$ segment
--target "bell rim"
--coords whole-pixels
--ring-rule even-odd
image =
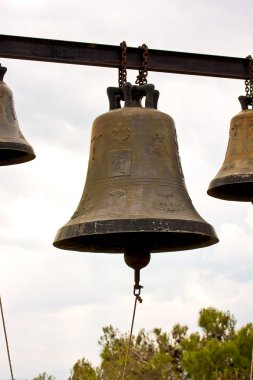
[[[240,174],[230,175],[218,178],[214,178],[210,183],[207,193],[208,195],[218,199],[226,200],[230,201],[253,202],[253,172],[248,174]],[[238,188],[241,184],[243,191],[247,183],[252,186],[252,196],[245,195],[238,193]],[[237,191],[233,192],[228,191],[230,185],[231,187],[231,191],[234,184],[237,188]]]
[[[36,158],[36,156],[33,149],[30,145],[21,143],[13,142],[1,142],[0,140],[0,166],[4,166],[18,164],[28,162]],[[1,157],[1,152],[3,152],[10,151],[13,155],[8,158],[5,158]]]
[[[87,222],[70,225],[66,224],[57,233],[53,245],[57,248],[82,252],[123,253],[126,248],[122,246],[115,248],[104,246],[99,248],[88,244],[80,246],[78,239],[85,241],[93,240],[93,245],[95,240],[104,237],[109,240],[110,237],[120,235],[125,238],[134,237],[137,241],[142,233],[144,240],[150,236],[159,237],[168,241],[167,245],[149,250],[153,253],[160,252],[167,252],[187,250],[206,247],[218,243],[219,240],[213,227],[206,222],[192,221],[173,219],[149,219],[120,219],[104,220],[93,222]],[[191,236],[197,240],[189,246],[188,244],[178,243],[183,235]],[[173,234],[178,236],[177,244],[171,247],[169,237]]]

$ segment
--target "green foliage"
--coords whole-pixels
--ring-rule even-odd
[[[55,380],[55,377],[51,375],[49,375],[45,372],[43,372],[43,373],[36,376],[33,380]]]
[[[200,311],[199,321],[199,325],[203,330],[204,334],[201,336],[197,333],[192,334],[183,342],[184,348],[184,353],[182,359],[182,364],[190,379],[195,380],[201,379],[202,380],[233,379],[237,380],[248,379],[250,371],[251,357],[251,353],[253,345],[253,327],[250,323],[236,332],[235,327],[236,322],[233,316],[228,312],[223,312],[211,307]]]
[[[154,329],[153,333],[149,334],[144,330],[140,330],[137,336],[132,338],[125,379],[128,380],[154,380],[152,379],[166,380],[170,379],[176,380],[182,378],[177,375],[181,370],[178,365],[179,351],[170,344],[170,338],[166,333],[162,333],[160,329]],[[100,338],[99,343],[102,348],[101,354],[102,364],[101,362],[102,379],[120,379],[122,375],[123,371],[128,341],[128,337],[122,334],[111,326],[103,328],[104,335]]]
[[[236,331],[235,326],[236,322],[234,317],[229,313],[210,307],[200,310],[198,324],[202,332],[196,332],[188,333],[188,327],[177,324],[168,332],[163,332],[161,328],[156,328],[151,332],[147,332],[143,329],[139,331],[137,335],[132,337],[125,376],[125,380],[245,380],[249,378],[253,343],[253,324],[249,323]],[[121,380],[125,361],[126,352],[129,341],[128,334],[123,334],[112,326],[103,327],[103,333],[99,340],[101,363],[99,367],[94,367],[84,358],[76,362],[68,380]],[[37,376],[34,380],[55,380],[51,377],[44,373]]]
[[[90,362],[83,358],[83,359],[77,361],[74,366],[71,372],[71,375],[68,380],[98,380],[100,379],[99,374],[99,370],[93,368]]]
[[[210,307],[205,309],[201,309],[199,315],[200,313],[198,324],[204,331],[206,338],[213,338],[219,341],[223,341],[229,339],[233,336],[236,322],[235,318],[228,312],[220,311],[212,307]]]
[[[248,378],[250,372],[251,354],[253,343],[253,324],[249,324],[235,332],[236,319],[229,313],[211,307],[200,310],[198,325],[203,330],[202,334],[198,332],[188,334],[188,327],[176,324],[168,334],[157,327],[151,333],[141,330],[136,337],[133,337],[127,368],[126,380],[143,379],[176,380],[180,379],[203,380],[242,380]],[[128,336],[122,334],[111,326],[103,328],[104,335],[100,338],[101,354],[101,380],[121,379],[124,362]]]

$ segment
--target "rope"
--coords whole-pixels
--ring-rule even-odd
[[[133,328],[135,316],[137,303],[138,297],[137,295],[135,298],[134,307],[133,316],[132,318],[131,329],[128,343],[126,353],[124,367],[122,376],[122,380],[124,380],[125,376],[125,373],[128,359],[129,353],[132,337]]]
[[[253,380],[253,348],[252,350],[252,354],[251,363],[250,376],[250,380]]]
[[[14,380],[13,372],[12,367],[9,348],[8,342],[6,329],[5,324],[3,310],[1,298],[0,296],[0,304],[2,320],[4,332],[6,344],[7,351],[9,364],[11,376],[11,380]]]

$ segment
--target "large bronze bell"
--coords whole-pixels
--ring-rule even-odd
[[[242,111],[232,118],[230,126],[229,139],[225,159],[220,170],[210,184],[207,192],[211,196],[225,200],[235,201],[252,202],[253,200],[253,110],[247,108],[252,103],[252,99],[245,96],[240,96],[239,100],[241,104]]]
[[[141,267],[147,264],[149,260],[149,252],[162,252],[193,249],[208,246],[218,242],[216,234],[212,226],[205,222],[195,210],[186,189],[178,151],[177,138],[173,119],[168,115],[157,110],[156,107],[159,94],[152,84],[136,86],[127,83],[123,88],[108,88],[110,111],[98,116],[93,123],[89,162],[86,182],[80,202],[71,220],[59,230],[53,244],[58,248],[79,251],[119,253],[121,252],[131,256],[144,254],[144,262]],[[142,96],[146,96],[145,108],[140,105]],[[125,108],[119,108],[122,98],[125,102]],[[126,262],[131,261],[131,267],[136,266],[128,257]]]
[[[0,166],[9,165],[23,163],[29,161],[35,158],[35,154],[32,148],[26,140],[20,130],[14,106],[12,91],[10,89],[3,81],[4,75],[7,69],[0,65]]]

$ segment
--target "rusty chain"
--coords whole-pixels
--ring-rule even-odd
[[[148,46],[145,44],[141,44],[143,45],[138,47],[143,50],[143,58],[142,67],[143,68],[139,69],[139,74],[136,79],[135,83],[139,85],[147,84],[148,68],[148,59],[149,55],[148,50]],[[123,87],[127,80],[127,45],[125,41],[124,41],[120,44],[121,50],[122,48],[121,55],[121,65],[119,69],[119,74],[118,81],[119,87]]]
[[[253,98],[253,60],[251,55],[250,55],[245,58],[249,59],[249,78],[245,80],[245,87],[246,97],[249,98]]]
[[[125,41],[124,41],[122,42],[121,42],[120,46],[122,50],[121,53],[121,66],[119,69],[119,74],[118,81],[119,87],[124,87],[122,86],[126,83],[127,75],[127,70],[126,66],[127,58],[127,45]]]
[[[148,46],[145,44],[141,44],[143,45],[138,47],[142,49],[143,49],[143,60],[142,67],[143,68],[139,69],[139,74],[136,79],[135,84],[144,85],[142,84],[147,84],[148,68],[148,59],[149,55],[148,50]]]

